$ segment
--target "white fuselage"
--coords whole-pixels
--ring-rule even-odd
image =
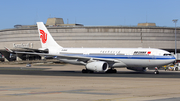
[[[108,59],[106,60],[110,59],[115,61],[115,63],[109,65],[112,67],[149,67],[149,68],[158,66],[162,66],[170,63],[174,61],[175,59],[176,58],[169,53],[169,52],[162,50],[158,49],[146,48],[63,48],[58,51],[54,52],[52,51],[53,54],[61,54],[73,56],[80,56],[93,58]],[[70,60],[66,59],[65,62],[74,62],[74,65],[77,61],[77,65],[79,62],[76,60]],[[60,59],[58,60],[62,60],[64,59]]]

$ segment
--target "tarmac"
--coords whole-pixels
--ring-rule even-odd
[[[129,70],[125,68],[121,68],[117,69],[119,73],[113,74],[97,73],[85,74],[81,73],[81,70],[84,69],[84,66],[64,64],[34,64],[30,67],[26,67],[26,64],[15,64],[11,65],[5,64],[0,64],[0,97],[1,101],[25,101],[23,100],[30,101],[170,101],[168,100],[175,101],[180,101],[180,85],[179,87],[180,81],[180,71],[169,71],[159,70],[160,74],[157,75],[153,74],[153,70],[145,72],[137,72]]]

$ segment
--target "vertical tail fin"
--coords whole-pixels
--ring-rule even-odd
[[[39,32],[39,36],[41,43],[42,48],[64,48],[59,45],[57,43],[53,38],[43,23],[44,22],[37,22],[38,32]]]

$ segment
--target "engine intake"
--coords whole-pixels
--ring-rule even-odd
[[[106,72],[107,71],[109,67],[108,63],[107,63],[103,61],[94,61],[96,62],[91,62],[86,64],[86,68],[89,70],[91,70],[97,72]]]

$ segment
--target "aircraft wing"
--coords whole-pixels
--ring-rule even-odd
[[[82,61],[86,62],[90,60],[96,60],[105,61],[109,63],[110,62],[116,63],[120,62],[122,62],[116,59],[112,59],[98,58],[91,57],[84,55],[85,56],[72,55],[74,56],[69,55],[59,54],[55,54],[41,53],[27,52],[16,52],[14,53],[21,54],[30,54],[35,55],[46,56],[50,56],[59,58],[64,59],[78,59],[78,61]]]
[[[47,53],[49,51],[47,49],[41,48],[37,49],[29,48],[18,48],[21,49],[34,52],[42,52]],[[16,51],[13,51],[10,49],[6,47],[3,47],[7,50],[5,51],[12,53]]]
[[[116,59],[109,59],[103,58],[89,57],[88,55],[86,56],[87,55],[81,56],[75,55],[71,56],[73,55],[58,54],[54,54],[42,53],[31,52],[27,52],[13,51],[5,47],[6,51],[15,53],[20,54],[29,54],[43,56],[49,56],[56,57],[62,59],[78,59],[78,61],[81,61],[86,62],[90,60],[96,60],[105,61],[109,63],[117,63],[122,62]]]

